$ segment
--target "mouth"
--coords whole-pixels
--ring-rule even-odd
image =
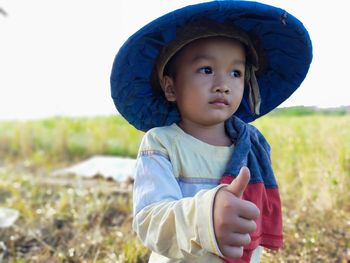
[[[221,98],[217,98],[209,102],[209,104],[220,106],[224,106],[229,105],[228,101],[225,99]]]

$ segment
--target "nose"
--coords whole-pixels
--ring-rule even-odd
[[[229,87],[224,77],[216,77],[215,80],[213,87],[213,91],[216,92],[220,93],[224,93],[228,94],[230,91]]]
[[[227,85],[216,85],[215,88],[215,92],[228,94],[229,93],[229,89],[228,89]]]

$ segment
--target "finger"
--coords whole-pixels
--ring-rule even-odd
[[[236,197],[241,198],[245,189],[247,186],[249,182],[250,178],[250,172],[248,168],[244,166],[244,167],[241,168],[238,176],[227,186],[227,190],[236,196]]]
[[[256,230],[257,226],[254,220],[248,220],[243,218],[237,217],[235,220],[234,224],[232,226],[232,231],[235,233],[245,234],[254,232]]]
[[[251,238],[249,234],[233,233],[231,233],[229,237],[228,242],[230,246],[244,246],[250,244],[251,240]]]
[[[249,201],[245,200],[238,200],[240,201],[239,205],[236,206],[237,211],[239,216],[246,219],[250,220],[254,220],[258,218],[260,215],[260,211],[258,207],[253,203]]]
[[[242,257],[243,253],[243,246],[224,246],[221,251],[224,256],[228,258],[238,258]]]

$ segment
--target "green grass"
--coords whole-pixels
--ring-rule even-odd
[[[55,163],[68,160],[75,160],[98,154],[125,156],[135,157],[142,134],[126,122],[123,118],[114,116],[108,117],[80,118],[66,118],[62,117],[52,118],[35,121],[5,122],[0,124],[0,159],[7,161],[21,160],[25,160],[36,165],[46,165],[55,161]]]
[[[292,198],[287,202],[292,202],[296,206],[301,206],[306,201],[312,201],[314,205],[322,209],[327,209],[331,208],[335,205],[346,205],[346,201],[350,200],[350,159],[350,115],[338,116],[319,116],[287,117],[266,117],[259,120],[255,124],[262,132],[270,143],[272,150],[272,155],[273,165],[280,183],[282,194],[285,198]]]
[[[53,169],[67,165],[97,154],[114,155],[135,157],[143,133],[136,130],[119,116],[89,118],[53,118],[34,121],[0,122],[0,207],[11,207],[20,211],[21,216],[13,227],[0,230],[0,262],[147,262],[149,252],[139,241],[131,230],[132,192],[118,191],[118,189],[131,189],[131,182],[122,185],[102,179],[89,180],[71,177],[53,179],[49,174]],[[350,114],[325,115],[321,114],[290,115],[272,114],[254,122],[270,142],[274,169],[279,185],[283,207],[285,244],[284,249],[277,253],[264,252],[262,262],[349,262],[350,256]]]

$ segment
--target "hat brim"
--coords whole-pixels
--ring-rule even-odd
[[[169,13],[153,21],[142,28],[130,37],[120,49],[115,58],[112,69],[111,78],[111,92],[114,103],[119,113],[131,124],[139,130],[146,131],[154,127],[169,125],[180,120],[180,115],[175,105],[169,103],[152,88],[151,83],[152,72],[155,62],[163,47],[176,38],[176,30],[190,22],[206,18],[220,23],[229,22],[254,35],[259,39],[265,58],[264,72],[257,77],[261,98],[260,115],[254,115],[250,110],[248,94],[244,94],[242,102],[235,115],[246,122],[250,122],[266,114],[275,108],[288,98],[300,85],[306,76],[312,60],[312,45],[308,32],[299,20],[282,9],[260,3],[247,1],[234,1],[215,1],[188,6]]]

